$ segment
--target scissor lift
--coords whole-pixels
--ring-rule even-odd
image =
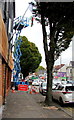
[[[29,23],[28,18],[23,18],[23,20],[21,16],[19,17],[14,20],[13,29],[15,30],[16,36],[14,46],[14,55],[13,53],[14,57],[14,63],[13,76],[13,80],[14,82],[19,81],[19,74],[21,71],[20,60],[21,54],[22,56],[21,52],[20,47],[22,40],[20,36],[21,30],[24,28],[29,26]]]

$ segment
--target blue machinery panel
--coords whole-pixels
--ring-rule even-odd
[[[14,21],[13,28],[16,32],[17,30],[16,35],[14,46],[14,63],[13,76],[13,80],[14,82],[19,81],[19,73],[21,72],[20,59],[20,58],[22,54],[21,53],[20,46],[22,41],[20,35],[22,29],[29,26],[29,23],[28,18],[23,19],[20,17],[16,18]]]
[[[33,24],[33,17],[32,16],[29,18],[24,17],[27,11],[31,6],[32,9],[32,3],[33,2],[29,3],[29,5],[25,12],[23,16],[20,16],[14,20],[13,27],[14,31],[15,29],[16,36],[14,46],[14,63],[13,76],[13,80],[14,82],[18,82],[19,80],[19,73],[21,72],[20,59],[21,55],[22,55],[20,50],[20,46],[22,41],[20,35],[22,29],[28,27],[29,25],[29,20],[31,20],[31,28]]]

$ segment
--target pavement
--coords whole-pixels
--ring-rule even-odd
[[[65,119],[73,120],[71,116],[65,112],[59,107],[57,106],[53,103],[53,105],[51,106],[45,106],[44,102],[45,98],[45,96],[43,96],[40,94],[31,93],[31,94],[27,92],[19,91],[17,91],[13,93],[10,91],[8,96],[6,98],[6,102],[2,115],[2,120],[11,120],[12,117],[12,119],[13,120],[13,118],[25,118],[25,119],[29,118],[32,119],[30,118],[34,119],[32,118],[36,119],[34,118],[38,119],[37,118],[41,120],[43,119],[44,120],[48,119],[49,120],[53,118],[54,119],[58,119],[63,120],[63,119],[67,120]]]
[[[2,119],[2,106],[0,106],[0,119]]]

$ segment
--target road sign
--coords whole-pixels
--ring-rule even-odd
[[[19,84],[18,86],[18,90],[23,91],[28,91],[28,85],[23,85]]]

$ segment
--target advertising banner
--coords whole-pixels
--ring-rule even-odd
[[[58,72],[58,77],[66,77],[66,72]]]

